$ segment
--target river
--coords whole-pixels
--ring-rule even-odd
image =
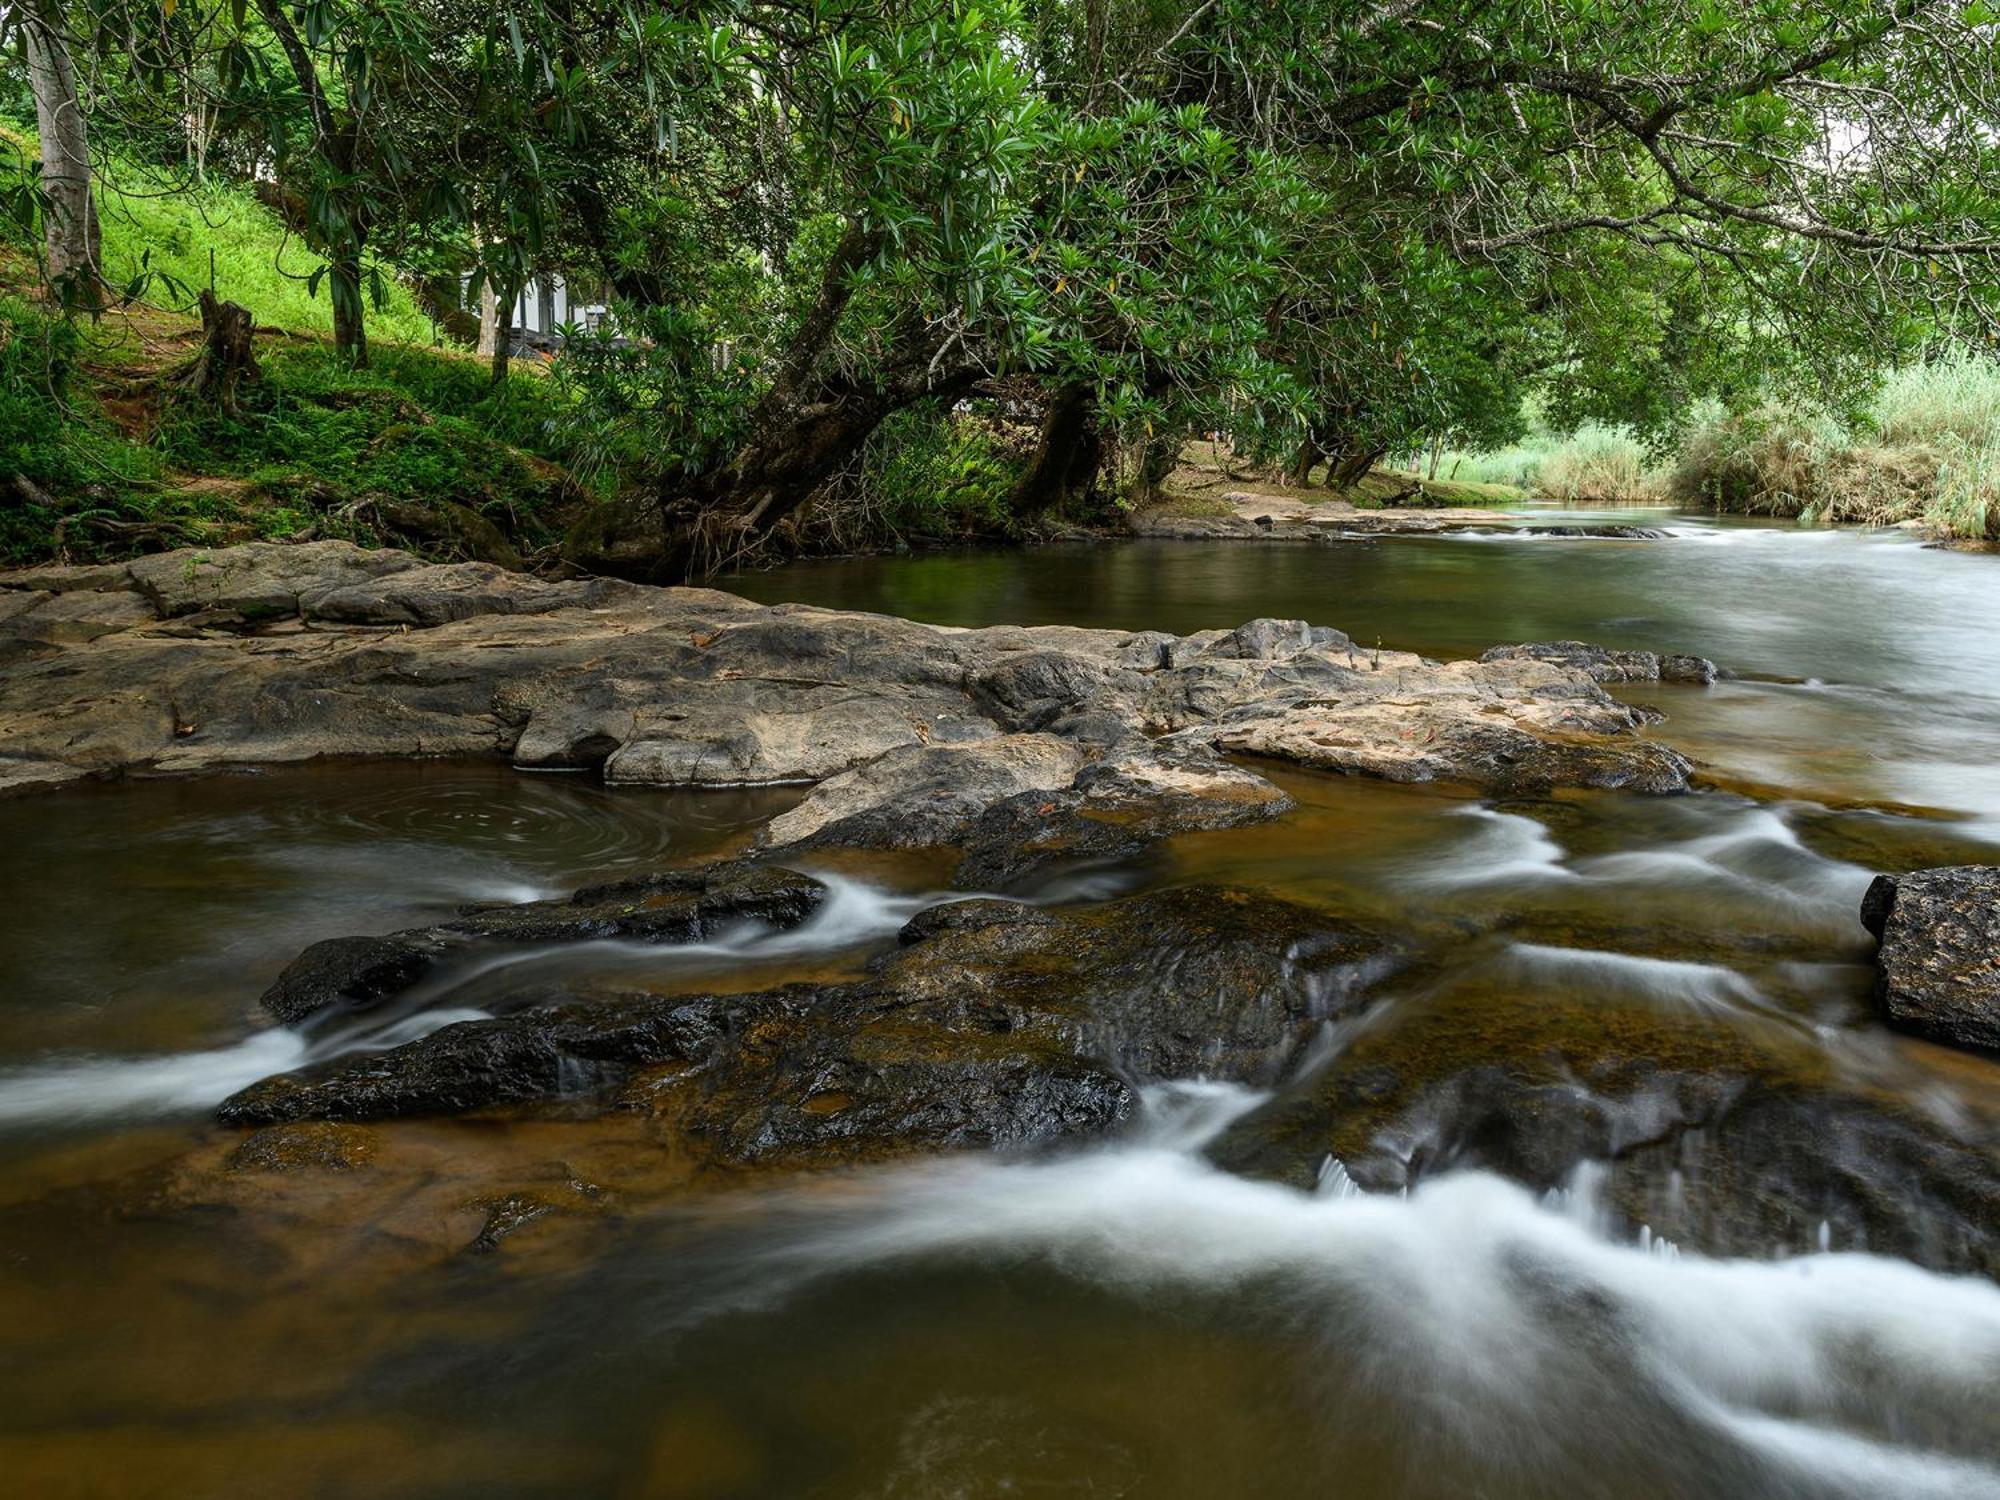
[[[251,1171],[206,1113],[233,1089],[302,1060],[302,1038],[252,1023],[257,993],[306,942],[436,920],[463,902],[547,897],[594,877],[729,848],[798,792],[646,793],[477,765],[307,768],[0,801],[0,896],[11,916],[0,971],[0,1450],[11,1492],[39,1496],[1214,1497],[2000,1497],[2000,1287],[1877,1254],[1845,1220],[1725,1257],[1654,1234],[1621,1170],[1586,1164],[1549,1192],[1479,1169],[1424,1174],[1409,1192],[1361,1192],[1329,1161],[1317,1191],[1222,1171],[1213,1148],[1269,1104],[1260,1091],[1190,1080],[1152,1080],[1136,1127],[1116,1141],[1028,1160],[958,1156],[813,1179],[700,1180],[644,1122],[534,1112],[370,1127],[368,1150],[313,1169]],[[1300,805],[1280,823],[1177,840],[1167,861],[1028,893],[1073,902],[1142,883],[1216,881],[1272,889],[1335,916],[1425,933],[1426,965],[1355,1034],[1330,1035],[1316,1067],[1357,1066],[1397,1031],[1517,1039],[1551,1023],[1614,1042],[1635,1026],[1781,1054],[1806,1089],[1865,1091],[1991,1155],[2000,1141],[2000,1067],[1879,1028],[1857,903],[1873,871],[2000,857],[2000,561],[1874,536],[1620,511],[1670,534],[1644,543],[1487,533],[1320,545],[1154,542],[817,562],[726,581],[750,597],[876,609],[946,624],[1063,623],[1184,631],[1295,616],[1438,657],[1557,637],[1710,656],[1735,675],[1711,688],[1631,688],[1668,715],[1655,732],[1703,762],[1709,785],[1682,799],[1595,793],[1497,803],[1454,790],[1272,771]],[[934,893],[929,871],[887,859],[843,862],[831,904],[805,928],[647,956],[648,983],[713,987],[852,971]],[[478,1008],[477,986],[458,985],[350,1047],[377,1046]],[[1691,1157],[1669,1185],[1690,1199],[1732,1187]],[[1922,1219],[1926,1184],[1908,1181],[1890,1210]]]

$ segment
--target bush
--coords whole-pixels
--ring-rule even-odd
[[[800,527],[812,545],[837,547],[910,538],[953,539],[1013,536],[1019,528],[1008,501],[1035,437],[1029,428],[1013,431],[974,413],[920,406],[895,413],[872,435],[853,469],[815,498]]]
[[[1671,488],[1677,499],[1728,511],[1795,517],[1805,521],[1884,525],[1912,522],[1954,537],[2000,538],[2000,368],[1988,361],[1958,356],[1898,371],[1886,378],[1868,410],[1848,422],[1782,408],[1731,416],[1713,412],[1690,428],[1683,441]]]
[[[15,563],[47,557],[69,540],[68,528],[92,517],[119,521],[143,518],[151,507],[143,491],[152,486],[159,467],[157,459],[117,433],[73,376],[83,340],[75,325],[14,297],[0,298],[0,559]]]

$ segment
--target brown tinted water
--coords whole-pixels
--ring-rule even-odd
[[[660,794],[476,766],[337,768],[102,788],[0,805],[0,897],[11,916],[0,985],[0,1489],[31,1496],[1262,1496],[1419,1497],[2000,1496],[2000,1288],[1802,1239],[1738,1261],[1642,1242],[1593,1203],[1589,1174],[1547,1201],[1480,1171],[1453,1173],[1403,1196],[1312,1193],[1220,1172],[1197,1149],[1259,1102],[1238,1088],[1160,1084],[1129,1138],[1052,1158],[927,1162],[811,1181],[697,1176],[647,1121],[538,1114],[327,1129],[316,1160],[260,1165],[206,1114],[232,1088],[298,1060],[296,1040],[254,1027],[254,997],[299,947],[320,937],[431,922],[465,901],[536,898],[599,875],[724,850],[798,793]],[[1040,893],[1080,901],[1141,881],[1258,885],[1409,937],[1426,959],[1362,1036],[1327,1038],[1360,1054],[1401,1026],[1479,1040],[1547,1022],[1759,1046],[1811,1077],[1875,1090],[1989,1148],[2000,1113],[1999,1067],[1890,1036],[1870,1021],[1867,942],[1853,914],[1871,871],[1996,857],[2000,565],[1888,539],[1682,522],[1691,534],[1657,543],[1426,539],[1341,547],[1133,545],[811,565],[741,581],[747,592],[973,624],[1012,620],[1196,629],[1293,614],[1440,655],[1559,635],[1705,653],[1758,679],[1661,695],[1672,735],[1762,797],[1718,789],[1671,800],[1592,794],[1512,801],[1273,770],[1300,805],[1278,824],[1180,840],[1161,862]],[[842,862],[834,915],[792,940],[747,935],[707,951],[541,955],[550,975],[591,963],[647,985],[747,984],[849,971],[921,902],[932,871],[867,858]],[[437,1017],[477,1007],[472,983],[434,998]]]

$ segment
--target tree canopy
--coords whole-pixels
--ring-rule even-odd
[[[619,471],[661,531],[660,570],[696,573],[738,553],[815,494],[898,411],[974,398],[1038,412],[1042,445],[1015,494],[1029,508],[1120,478],[1144,487],[1189,434],[1225,430],[1241,452],[1341,469],[1434,442],[1504,442],[1531,391],[1563,422],[1596,418],[1669,432],[1697,399],[1786,385],[1838,392],[1924,347],[2000,337],[2000,10],[1971,0],[1043,0],[607,0],[306,0],[35,0],[4,22],[41,101],[66,85],[39,61],[60,50],[99,147],[188,172],[227,170],[287,194],[333,306],[341,349],[364,360],[369,293],[384,276],[436,271],[513,291],[537,271],[601,280],[620,304],[615,330],[573,340],[561,376],[575,391],[579,443]],[[19,200],[56,230],[68,214],[46,145],[41,178]]]

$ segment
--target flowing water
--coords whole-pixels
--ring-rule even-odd
[[[1139,1120],[1119,1140],[1032,1158],[954,1157],[815,1178],[701,1177],[644,1121],[536,1111],[369,1127],[318,1163],[251,1171],[207,1112],[248,1081],[338,1052],[382,1048],[470,1014],[526,975],[706,990],[851,974],[936,893],[937,871],[884,859],[843,862],[823,911],[789,934],[747,926],[684,949],[605,943],[502,954],[342,1031],[256,1027],[255,996],[306,942],[439,920],[463,903],[537,899],[601,876],[728,849],[798,792],[612,793],[582,778],[428,766],[322,769],[108,787],[1,803],[0,1178],[0,1469],[7,1492],[38,1496],[1219,1497],[2000,1497],[2000,1287],[1876,1254],[1841,1221],[1728,1259],[1658,1236],[1612,1169],[1588,1163],[1540,1194],[1482,1169],[1424,1174],[1410,1192],[1360,1192],[1346,1162],[1323,1161],[1317,1189],[1225,1173],[1211,1152],[1257,1120],[1267,1094],[1195,1080],[1150,1081]],[[2000,1143],[2000,1066],[1895,1037],[1871,1021],[1869,948],[1854,911],[1873,871],[2000,857],[2000,562],[1873,536],[1620,514],[1672,528],[1660,542],[1452,535],[1327,546],[1162,543],[818,563],[733,581],[743,592],[964,624],[1057,622],[1187,630],[1293,615],[1441,657],[1559,636],[1710,655],[1738,676],[1711,689],[1643,689],[1716,784],[1685,799],[1589,793],[1513,801],[1272,770],[1300,805],[1281,823],[1179,840],[1165,863],[1042,888],[1032,899],[1079,903],[1143,881],[1242,883],[1412,936],[1426,960],[1359,1021],[1327,1029],[1302,1071],[1330,1076],[1404,1035],[1662,1034],[1781,1056],[1811,1088],[1864,1090],[1987,1152]],[[1378,1143],[1412,1162],[1449,1146],[1451,1119],[1429,1139]]]

